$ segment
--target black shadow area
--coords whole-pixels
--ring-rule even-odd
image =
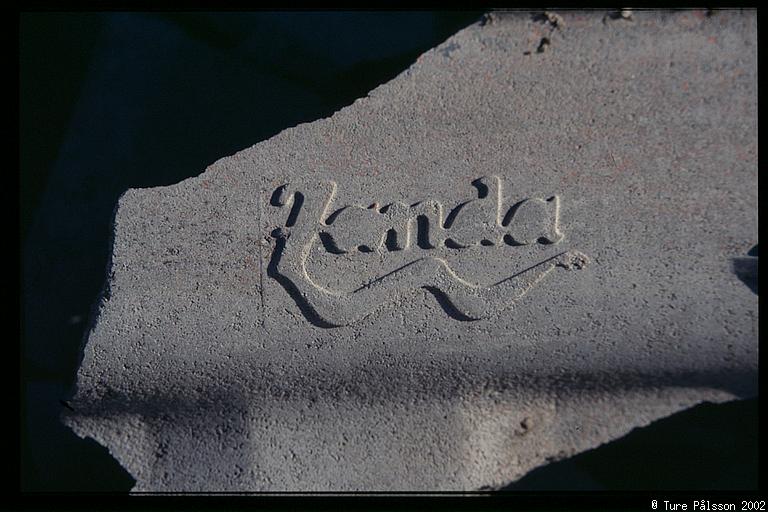
[[[534,470],[521,479],[503,488],[502,492],[572,490],[595,491],[618,490],[680,490],[691,491],[758,490],[758,397],[721,404],[704,403],[638,429],[615,441],[581,454]]]

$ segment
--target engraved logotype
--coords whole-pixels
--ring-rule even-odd
[[[337,186],[333,181],[320,184],[292,183],[280,186],[272,194],[270,205],[288,210],[285,224],[271,233],[278,240],[267,273],[280,282],[293,297],[308,319],[323,327],[337,327],[351,324],[369,315],[379,308],[396,302],[403,294],[422,288],[432,293],[451,317],[467,321],[488,318],[510,307],[555,268],[580,269],[588,263],[588,257],[575,250],[561,252],[490,285],[472,284],[453,270],[439,248],[462,251],[473,247],[551,245],[557,244],[564,238],[558,227],[559,197],[524,199],[504,211],[502,207],[502,182],[498,176],[479,178],[471,183],[477,190],[477,197],[459,204],[446,215],[442,203],[429,199],[412,204],[396,202],[382,206],[375,202],[369,206],[347,205],[333,209]],[[354,290],[345,292],[328,288],[316,282],[307,270],[307,259],[319,244],[333,257],[356,257],[371,253],[401,253],[408,256],[399,266],[378,275]]]

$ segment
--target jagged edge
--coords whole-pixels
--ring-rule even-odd
[[[69,392],[64,395],[66,402],[76,397],[80,370],[85,356],[85,350],[92,333],[99,322],[102,312],[105,308],[105,304],[111,296],[111,279],[113,272],[113,261],[116,235],[116,222],[122,199],[128,192],[146,190],[160,190],[175,187],[189,181],[193,182],[206,176],[215,168],[220,166],[224,161],[242,154],[300,127],[319,122],[329,122],[340,115],[380,94],[395,81],[410,75],[414,67],[427,56],[433,55],[452,43],[453,39],[462,32],[474,28],[482,28],[487,22],[487,18],[492,11],[480,15],[476,21],[457,31],[441,43],[422,53],[406,68],[394,77],[370,90],[365,96],[357,98],[347,105],[342,107],[328,116],[298,124],[284,129],[269,138],[229,155],[219,158],[205,168],[200,174],[186,178],[174,184],[142,188],[143,187],[129,188],[122,192],[116,201],[111,214],[108,247],[108,259],[104,272],[104,280],[96,300],[92,304],[89,311],[87,327],[84,332],[78,348],[77,368],[75,376],[67,385]]]

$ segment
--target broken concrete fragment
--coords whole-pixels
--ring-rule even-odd
[[[717,16],[643,11],[632,14],[632,23],[603,23],[603,13],[559,12],[556,31],[543,32],[540,20],[528,13],[496,13],[422,56],[408,71],[328,119],[301,125],[212,165],[204,174],[172,186],[126,192],[118,205],[109,283],[84,352],[76,392],[63,419],[77,433],[103,443],[137,480],[135,491],[468,490],[507,484],[538,466],[600,445],[635,428],[702,401],[722,401],[757,393],[757,296],[734,274],[732,261],[757,243],[756,21],[754,11],[719,11]],[[544,36],[549,43],[546,53],[532,53]]]

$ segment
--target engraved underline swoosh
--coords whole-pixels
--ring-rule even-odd
[[[544,260],[529,267],[509,277],[503,279],[489,286],[491,287],[499,285],[507,281],[514,279],[538,266],[546,263],[557,258],[559,258],[568,253],[570,251],[564,251]]]
[[[432,257],[423,257],[425,258],[420,258],[398,268],[383,275],[378,277],[371,281],[352,291],[351,293],[355,293],[370,287],[382,281],[389,276],[397,273],[420,262],[421,261],[427,259],[433,259],[437,261],[441,261],[436,258]]]
[[[507,281],[514,279],[538,266],[560,257],[568,252],[564,251],[530,266],[525,269],[488,286],[468,284],[466,280],[460,278],[444,259],[430,256],[420,258],[404,265],[372,280],[349,293],[356,293],[366,289],[382,281],[388,277],[416,264],[423,260],[431,259],[439,263],[444,265],[451,275],[462,283],[471,288],[490,288],[501,284]]]

